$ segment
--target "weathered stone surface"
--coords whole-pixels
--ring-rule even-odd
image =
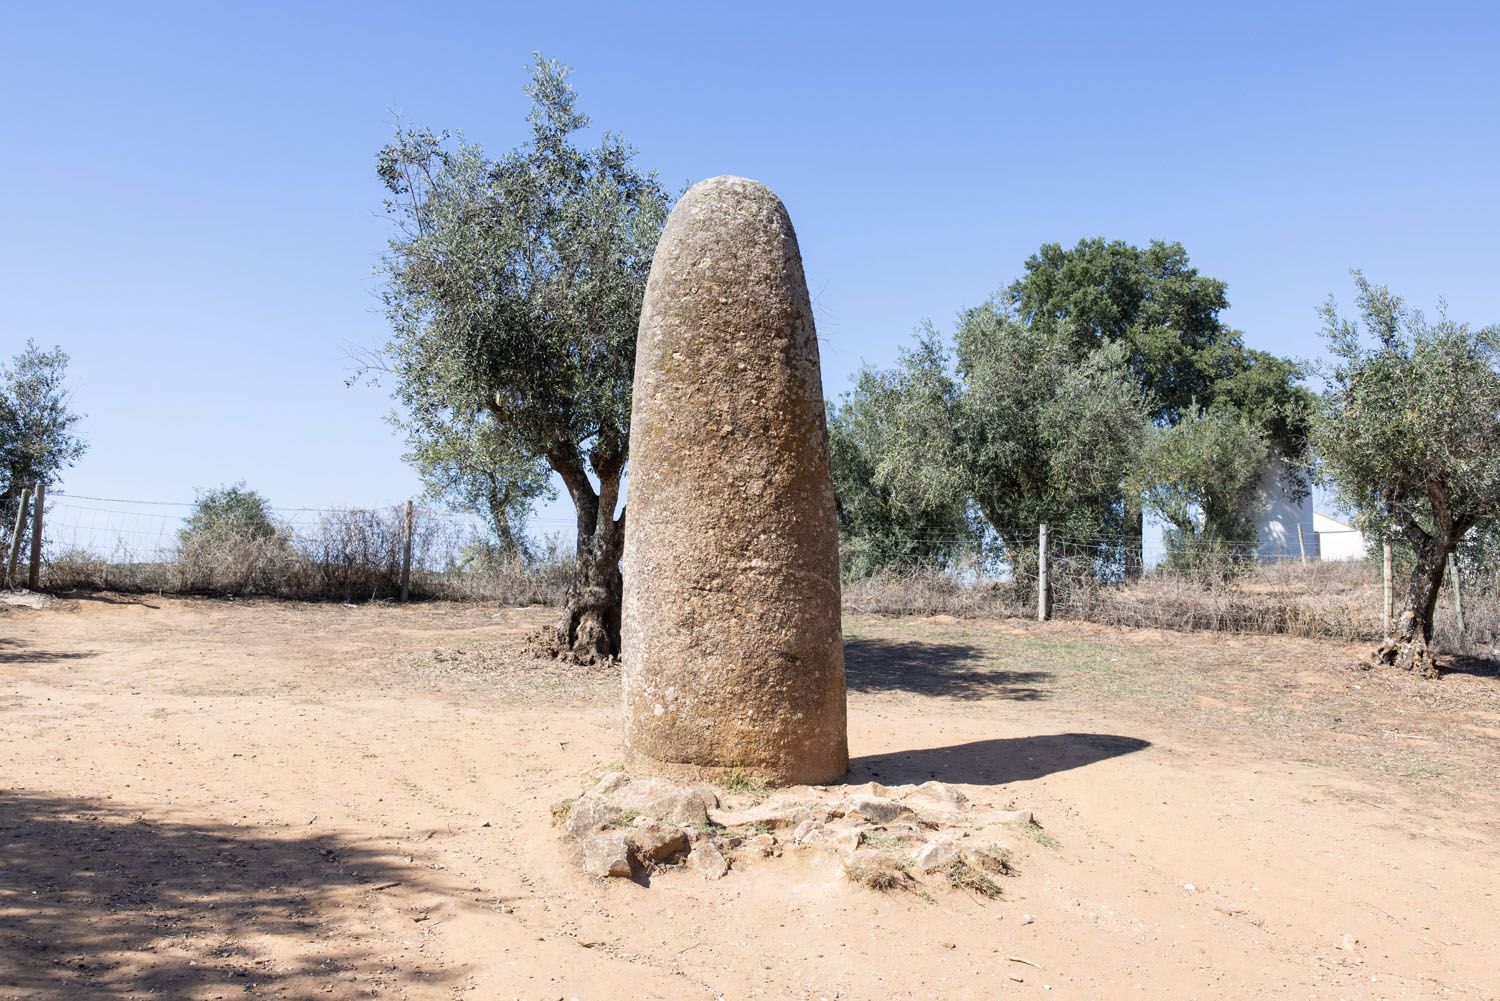
[[[566,824],[567,829],[576,837],[583,839],[608,825],[616,823],[623,818],[624,812],[618,805],[603,797],[590,793],[586,793],[578,799]]]
[[[792,839],[794,844],[803,844],[823,838],[825,826],[822,821],[808,819],[797,825],[793,832]]]
[[[688,835],[681,828],[648,818],[640,818],[626,836],[626,840],[635,850],[640,858],[654,862],[664,862],[687,850],[689,845]]]
[[[610,830],[582,838],[583,869],[591,875],[602,877],[630,877],[633,872],[631,854],[624,831]]]
[[[773,828],[794,827],[808,819],[824,821],[830,818],[830,810],[821,804],[810,804],[797,800],[774,799],[740,810],[709,810],[709,817],[713,822],[727,828],[743,827],[758,824]]]
[[[968,801],[963,793],[944,783],[933,781],[928,781],[912,789],[902,797],[902,802],[924,816],[934,815],[947,819],[955,817],[961,813]]]
[[[964,836],[962,832],[952,831],[944,831],[933,835],[919,848],[913,854],[914,867],[920,870],[930,870],[948,863],[960,856]]]
[[[863,795],[847,796],[837,807],[846,816],[857,816],[875,824],[885,824],[910,813],[909,808],[902,803],[879,796]]]
[[[779,855],[780,851],[776,837],[769,832],[755,835],[747,839],[744,844],[745,850],[764,857]]]
[[[785,209],[768,187],[743,178],[718,177],[694,185],[674,207],[655,254],[640,323],[634,388],[622,635],[626,761],[633,771],[709,778],[736,769],[776,784],[831,783],[845,772],[848,762],[836,527],[817,343],[798,244]]]
[[[652,818],[689,826],[707,823],[709,805],[718,801],[711,791],[705,792],[702,787],[684,787],[663,779],[647,777],[632,779],[625,784],[616,786],[609,794],[609,801],[624,809]]]
[[[614,771],[604,774],[589,792],[599,796],[608,796],[622,787],[630,783],[631,777],[625,771]]]
[[[694,844],[690,857],[690,865],[706,878],[716,880],[723,877],[729,870],[728,860],[711,838],[701,838]]]

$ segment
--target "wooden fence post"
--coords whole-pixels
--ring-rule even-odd
[[[1388,636],[1392,628],[1393,610],[1392,569],[1392,546],[1388,540],[1383,543],[1383,627],[1384,633]]]
[[[1037,613],[1038,621],[1046,621],[1051,617],[1048,560],[1048,528],[1046,523],[1042,523],[1039,528],[1038,575],[1038,606]]]
[[[1460,634],[1466,633],[1458,567],[1451,552],[1448,557],[1448,570],[1451,578],[1457,626]]]
[[[1308,562],[1308,558],[1305,545],[1303,527],[1300,521],[1297,526],[1299,549],[1301,562],[1305,564]]]
[[[23,488],[18,506],[16,518],[8,550],[4,579],[5,587],[12,587],[15,583],[17,563],[22,535],[26,524],[27,513],[31,492],[30,488]]]
[[[39,590],[45,493],[45,482],[38,481],[35,489],[28,580],[28,588],[33,591]]]
[[[408,601],[413,542],[414,512],[413,501],[407,500],[405,510],[402,563],[400,578],[400,601],[404,603]]]

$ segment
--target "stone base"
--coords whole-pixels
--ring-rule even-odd
[[[574,839],[585,870],[595,876],[643,877],[677,868],[719,880],[735,866],[778,857],[785,852],[821,852],[837,860],[851,880],[874,889],[913,888],[926,879],[996,897],[1001,889],[992,876],[1011,875],[1017,834],[1044,841],[1029,810],[977,809],[960,789],[938,782],[888,787],[872,782],[856,785],[808,785],[772,790],[759,787],[738,770],[668,764],[678,770],[675,779],[617,771],[603,776],[577,798],[554,806],[554,815]],[[730,787],[717,787],[706,780],[730,775],[738,780]]]
[[[760,766],[719,766],[658,760],[633,748],[626,748],[624,762],[627,771],[640,775],[654,775],[684,783],[705,782],[721,784],[729,780],[741,779],[762,783],[769,787],[833,785],[842,781],[848,769],[847,758],[820,765],[803,766],[795,770]]]

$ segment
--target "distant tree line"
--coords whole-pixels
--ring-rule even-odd
[[[1033,543],[1039,522],[1065,537],[1140,541],[1142,513],[1149,510],[1166,521],[1169,553],[1202,553],[1253,537],[1252,503],[1270,460],[1294,496],[1309,489],[1309,432],[1316,401],[1296,363],[1244,346],[1242,334],[1221,321],[1227,303],[1225,283],[1197,273],[1180,244],[1154,242],[1146,248],[1091,238],[1069,249],[1049,243],[1026,262],[1024,276],[959,316],[950,341],[929,324],[891,370],[865,370],[829,414],[841,526],[849,537],[868,541],[857,555],[862,568],[871,570],[915,556],[936,557],[955,541],[988,531],[1017,554]]]

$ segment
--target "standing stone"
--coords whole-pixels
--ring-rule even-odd
[[[633,770],[693,779],[738,771],[774,784],[833,783],[848,767],[837,533],[817,341],[797,240],[783,204],[764,184],[724,175],[694,185],[673,209],[654,257],[641,317],[634,382],[622,628],[626,765]]]

